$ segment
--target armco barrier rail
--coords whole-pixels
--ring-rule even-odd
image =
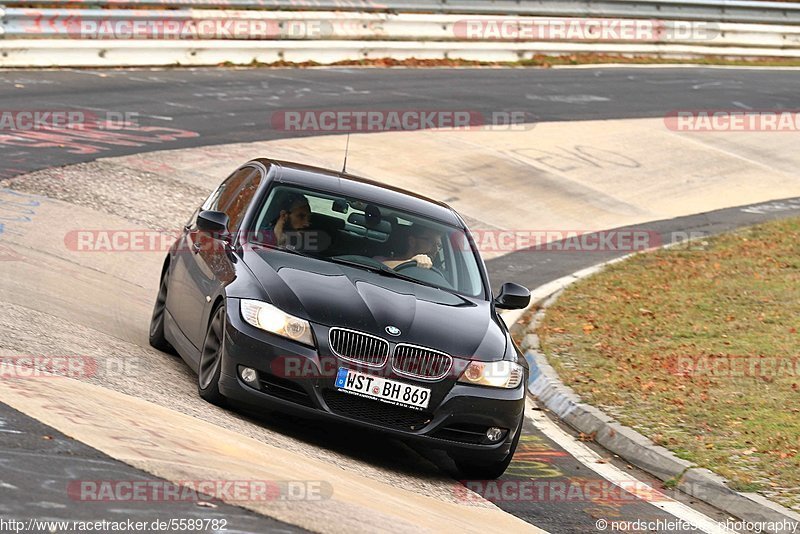
[[[198,65],[286,61],[327,63],[345,60],[376,59],[462,59],[480,61],[519,61],[538,55],[558,55],[588,53],[680,59],[713,56],[732,58],[800,58],[800,3],[791,3],[727,0],[395,0],[380,2],[368,0],[101,0],[69,1],[69,8],[51,8],[62,0],[5,0],[16,7],[0,7],[0,67],[41,66],[101,66]],[[646,29],[643,36],[618,31],[599,36],[587,30],[602,21],[616,21]],[[568,24],[584,32],[559,34],[554,28]],[[537,29],[533,33],[488,31],[493,28]],[[487,31],[466,31],[474,26]],[[188,6],[207,6],[215,9],[200,9]],[[48,6],[40,9],[28,6],[38,4]],[[139,9],[117,9],[121,6]]]
[[[118,66],[197,66],[227,63],[242,65],[283,61],[301,63],[311,61],[327,64],[348,60],[391,58],[401,60],[410,58],[425,59],[459,58],[472,61],[505,62],[528,58],[534,54],[561,55],[592,53],[670,58],[686,58],[711,56],[800,58],[798,49],[779,50],[762,48],[729,47],[722,52],[719,47],[678,45],[553,43],[471,43],[380,41],[335,41],[300,40],[294,41],[230,40],[170,41],[134,40],[126,41],[40,40],[0,40],[0,65],[7,67],[55,67],[64,65],[91,67]]]
[[[298,11],[311,10],[400,13],[473,14],[531,16],[649,18],[675,20],[701,20],[705,21],[782,24],[800,24],[800,3],[747,0],[388,0],[384,1],[364,0],[4,0],[6,6],[51,6],[60,5],[96,7],[127,7],[142,8],[151,7],[174,8],[188,7],[201,8],[278,10]]]
[[[637,39],[625,38],[630,32],[608,32],[600,39],[591,39],[590,25],[601,23],[597,18],[497,17],[486,16],[364,13],[231,11],[183,9],[179,10],[116,10],[7,8],[3,26],[6,39],[60,38],[65,39],[164,39],[291,40],[440,41],[520,41],[525,35],[519,26],[542,29],[533,41],[559,41],[555,31],[547,32],[549,26],[571,24],[585,33],[583,40],[573,33],[572,40],[576,42],[634,43],[699,45],[719,47],[800,48],[800,26],[763,25],[685,21],[642,20],[635,28],[641,30]],[[495,30],[508,25],[518,30],[504,33]],[[468,24],[479,31],[469,31]]]

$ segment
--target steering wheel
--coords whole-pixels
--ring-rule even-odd
[[[397,265],[394,268],[395,271],[399,271],[407,268],[419,266],[417,260],[410,260]],[[428,270],[432,271],[443,278],[447,279],[446,278],[442,271],[435,267],[431,266]]]

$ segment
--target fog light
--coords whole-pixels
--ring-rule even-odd
[[[494,442],[500,439],[504,433],[502,429],[495,427],[490,427],[486,432],[486,436],[490,441]]]
[[[240,374],[242,379],[249,384],[253,384],[257,382],[258,376],[256,371],[251,368],[245,367],[241,369]]]

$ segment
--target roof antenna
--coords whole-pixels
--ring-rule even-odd
[[[350,133],[348,132],[347,134],[346,147],[345,151],[344,160],[342,171],[342,173],[346,173],[347,158],[349,147],[349,141]]]

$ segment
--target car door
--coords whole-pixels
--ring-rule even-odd
[[[201,348],[206,330],[206,319],[214,302],[209,299],[218,292],[220,286],[225,285],[232,280],[235,272],[230,254],[232,249],[222,240],[197,229],[196,218],[186,228],[181,249],[171,275],[169,298],[174,300],[175,320],[183,333],[195,347]],[[207,200],[200,209],[224,212],[229,218],[228,231],[232,236],[236,233],[263,177],[262,171],[257,167],[245,166],[232,173]],[[173,308],[169,300],[167,305],[172,313]]]

